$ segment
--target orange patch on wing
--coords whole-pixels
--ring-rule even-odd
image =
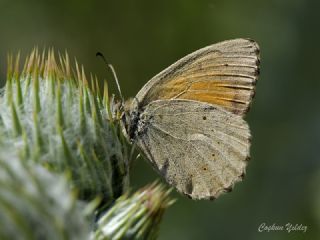
[[[230,111],[239,115],[243,115],[248,111],[250,103],[254,95],[255,84],[259,74],[259,47],[254,41],[243,39],[236,39],[212,45],[199,50],[186,56],[170,66],[154,77],[146,84],[145,91],[141,91],[138,97],[143,101],[142,105],[158,99],[181,99],[194,100],[219,105]]]
[[[232,110],[233,108],[232,96],[224,95],[217,96],[203,93],[196,93],[188,92],[186,93],[181,95],[180,99],[194,100],[197,101],[209,103],[221,106],[229,110]]]
[[[183,91],[187,90],[188,86],[187,82],[182,78],[176,78],[169,81],[164,85],[160,85],[153,89],[152,90],[153,93],[156,93],[157,97],[157,99],[169,99],[173,98],[178,95],[182,93]]]
[[[193,100],[218,105],[232,112],[237,113],[245,111],[249,102],[251,97],[251,93],[253,86],[248,84],[247,86],[239,84],[235,82],[233,84],[229,82],[227,83],[223,81],[188,81],[183,78],[174,78],[165,85],[158,85],[156,91],[158,99],[180,99]]]

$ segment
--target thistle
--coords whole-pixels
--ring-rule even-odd
[[[52,50],[40,54],[36,48],[26,60],[22,71],[19,70],[19,54],[14,61],[12,56],[8,56],[8,69],[6,86],[0,90],[0,221],[2,225],[0,229],[0,239],[120,239],[124,237],[132,239],[153,239],[157,236],[160,220],[165,210],[172,202],[163,186],[154,184],[139,191],[131,196],[128,194],[130,161],[129,154],[130,149],[120,131],[116,105],[110,99],[106,82],[102,85],[103,93],[95,76],[88,81],[83,68],[75,64],[75,71],[71,68],[68,54],[59,57],[57,61]]]
[[[13,148],[9,146],[4,147],[3,143],[0,149],[0,220],[1,224],[0,233],[0,239],[88,239],[89,233],[89,225],[82,210],[76,203],[75,194],[69,190],[68,184],[66,176],[60,176],[50,172],[42,166],[22,161],[12,152],[7,151]]]
[[[163,186],[155,183],[138,191],[130,197],[126,195],[121,196],[115,203],[112,208],[107,211],[98,221],[98,227],[92,239],[110,239],[114,240],[121,239],[157,239],[159,224],[162,218],[165,209],[173,203],[168,196],[170,191],[165,191]]]
[[[24,159],[38,163],[50,170],[57,173],[69,172],[72,180],[72,188],[77,189],[80,199],[90,200],[99,195],[106,201],[110,201],[120,196],[127,189],[129,181],[129,165],[126,146],[119,136],[117,123],[112,117],[106,83],[104,87],[105,92],[101,95],[97,78],[91,77],[89,84],[83,70],[76,63],[76,71],[71,70],[68,54],[63,57],[59,56],[59,62],[56,61],[52,50],[48,51],[47,57],[44,51],[41,55],[35,49],[25,62],[23,71],[19,74],[19,57],[17,57],[14,65],[12,56],[8,60],[9,64],[6,85],[0,101],[0,130],[7,140],[12,141],[18,154]]]
[[[158,184],[153,184],[136,192],[131,196],[127,193],[118,198],[113,206],[104,213],[100,213],[101,217],[97,222],[95,230],[89,230],[93,223],[89,216],[92,216],[94,207],[98,205],[96,200],[88,204],[77,201],[75,192],[70,191],[68,184],[68,180],[66,175],[59,175],[52,173],[40,165],[29,162],[21,161],[18,156],[15,156],[14,151],[7,151],[13,147],[7,146],[5,147],[3,143],[0,147],[0,184],[1,188],[0,195],[0,220],[1,224],[0,233],[0,239],[25,239],[29,240],[38,239],[90,239],[98,240],[102,239],[106,240],[125,239],[155,239],[157,236],[161,219],[166,208],[174,202],[168,198],[169,191],[165,191],[163,186]]]

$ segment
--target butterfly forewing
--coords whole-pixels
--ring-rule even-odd
[[[218,105],[231,112],[241,115],[247,112],[251,101],[255,91],[255,85],[259,72],[259,47],[253,40],[243,39],[235,39],[218,43],[201,49],[188,55],[175,63],[151,79],[141,90],[137,95],[137,100],[142,106],[159,99],[181,99],[194,100]]]

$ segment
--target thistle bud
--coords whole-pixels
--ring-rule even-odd
[[[106,82],[102,88],[106,90],[101,94],[97,78],[92,76],[88,82],[83,68],[75,64],[75,70],[71,68],[68,53],[63,57],[59,55],[59,62],[55,58],[53,50],[39,54],[36,48],[26,59],[23,70],[19,71],[19,55],[14,62],[12,56],[8,57],[8,68],[7,81],[0,97],[0,131],[4,141],[12,143],[17,154],[24,160],[38,163],[53,172],[58,173],[69,172],[72,188],[77,190],[79,198],[85,200],[90,200],[100,195],[104,202],[111,202],[118,197],[127,189],[129,181],[128,171],[129,165],[126,145],[120,135],[118,121],[113,120]]]

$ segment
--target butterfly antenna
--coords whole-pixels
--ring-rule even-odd
[[[111,71],[117,85],[118,91],[120,95],[122,103],[121,104],[121,105],[124,104],[124,100],[121,90],[119,82],[117,77],[116,72],[112,64],[109,63],[101,52],[97,52],[96,55],[97,57],[101,57],[104,62]]]

